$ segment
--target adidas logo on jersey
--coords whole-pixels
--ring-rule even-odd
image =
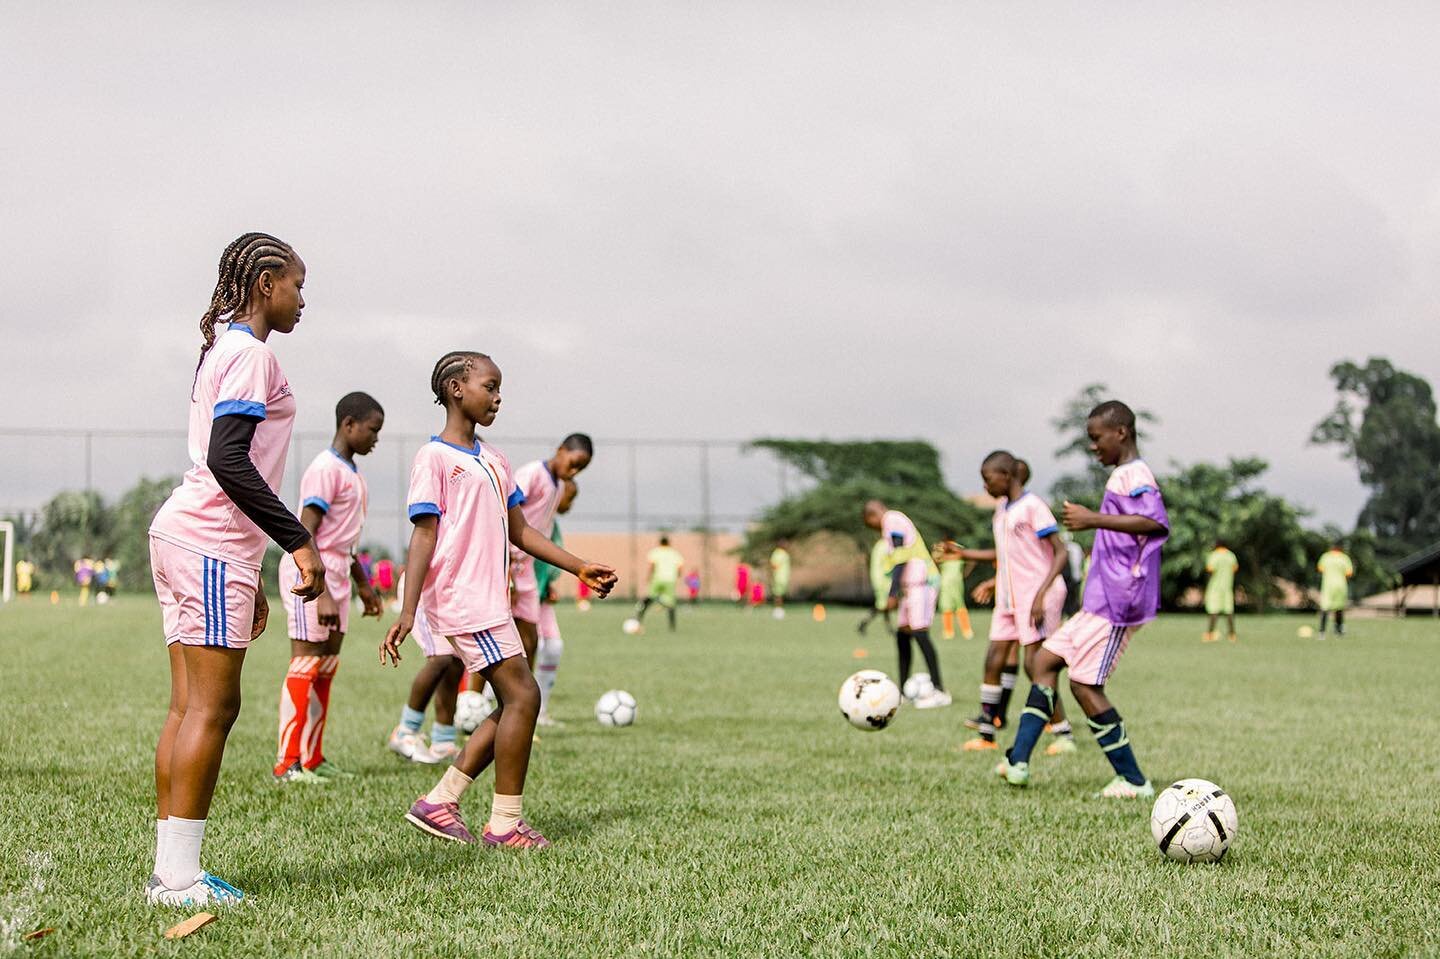
[[[456,482],[464,476],[467,472],[463,466],[455,465],[452,470],[448,478],[451,483]]]

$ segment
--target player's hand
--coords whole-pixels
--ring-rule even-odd
[[[389,629],[380,647],[380,661],[381,665],[389,664],[397,667],[401,660],[399,650],[400,646],[413,629],[414,623],[413,616],[407,613],[402,613],[397,620]]]
[[[1072,531],[1079,531],[1095,528],[1098,514],[1094,511],[1082,505],[1066,500],[1062,508],[1062,521],[1066,528]]]
[[[262,584],[257,590],[255,599],[254,616],[250,638],[253,643],[264,631],[268,623],[268,616],[269,612],[268,601]]]
[[[317,599],[317,619],[320,626],[331,629],[338,629],[340,623],[339,608],[333,596],[325,589]]]
[[[602,598],[606,597],[618,582],[618,578],[614,570],[606,564],[588,563],[583,563],[576,576]]]
[[[1046,611],[1044,607],[1044,597],[1043,594],[1036,597],[1032,605],[1030,615],[1033,626],[1038,630],[1043,627],[1046,617]]]
[[[932,552],[933,558],[938,562],[962,559],[961,552],[963,547],[958,544],[946,542],[941,542],[936,544]]]
[[[311,540],[291,554],[302,580],[291,589],[292,593],[307,602],[316,599],[324,589],[325,571],[319,555]]]
[[[993,577],[982,582],[975,587],[971,594],[972,599],[976,602],[982,604],[987,604],[993,601],[995,593],[996,580]]]
[[[886,611],[892,611],[897,610],[899,605],[899,597],[896,595],[890,595],[886,601]]]
[[[381,617],[383,613],[383,602],[373,587],[367,585],[357,590],[362,603],[363,610],[362,617]]]

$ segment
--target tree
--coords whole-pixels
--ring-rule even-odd
[[[1278,496],[1266,492],[1255,485],[1269,467],[1262,459],[1231,459],[1225,466],[1201,463],[1183,467],[1160,479],[1171,527],[1162,562],[1162,601],[1173,606],[1190,587],[1203,587],[1206,581],[1205,560],[1216,540],[1223,540],[1236,554],[1240,564],[1235,583],[1257,607],[1264,608],[1278,598],[1277,578],[1304,586],[1310,581],[1312,535],[1300,525],[1306,512]]]
[[[126,589],[149,589],[152,581],[148,540],[148,531],[155,514],[179,482],[174,476],[153,480],[143,477],[132,488],[125,492],[110,510],[110,538],[103,557],[115,559],[119,565],[119,583]]]
[[[1376,555],[1382,563],[1391,563],[1440,539],[1440,426],[1431,385],[1421,377],[1396,368],[1386,359],[1371,357],[1363,367],[1347,360],[1334,365],[1329,372],[1339,395],[1334,410],[1312,429],[1311,444],[1340,446],[1343,455],[1357,463],[1360,481],[1371,491],[1356,524],[1374,534]]]
[[[989,517],[984,511],[958,497],[945,486],[937,449],[923,441],[843,442],[761,439],[750,445],[767,450],[815,482],[814,486],[767,509],[747,538],[743,554],[753,562],[762,559],[780,538],[798,539],[825,530],[848,537],[861,553],[867,553],[878,535],[864,525],[861,514],[865,500],[877,498],[908,515],[929,543],[948,530],[973,543],[989,537]]]
[[[109,544],[110,518],[101,498],[96,492],[66,491],[56,495],[42,507],[38,526],[29,542],[29,556],[43,571],[59,577],[60,582],[67,581],[75,561],[86,555],[92,556],[105,551]]]

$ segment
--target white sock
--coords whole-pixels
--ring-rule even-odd
[[[152,872],[158,875],[160,870],[160,866],[166,854],[168,834],[168,819],[156,819],[156,839],[155,866]]]
[[[547,713],[551,692],[555,684],[559,665],[564,646],[563,639],[559,636],[548,638],[542,637],[539,641],[536,660],[536,677],[539,686],[541,700],[540,713]]]
[[[491,815],[487,825],[492,835],[499,836],[512,832],[520,820],[522,808],[522,795],[507,796],[496,793],[493,799]]]
[[[431,803],[458,803],[463,794],[473,781],[472,777],[466,775],[453,765],[447,768],[438,784],[426,795],[426,800]]]
[[[163,847],[164,856],[157,870],[163,884],[170,889],[184,889],[193,885],[201,873],[200,854],[207,820],[194,820],[171,816],[166,827],[166,840]]]

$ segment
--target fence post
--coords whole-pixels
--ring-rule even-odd
[[[395,475],[402,506],[397,515],[395,549],[396,565],[402,565],[406,543],[406,522],[408,518],[408,479],[406,475],[404,453],[406,446],[403,436],[395,445]]]
[[[83,536],[84,550],[87,555],[92,549],[91,538],[91,526],[90,505],[93,488],[92,451],[93,432],[87,430],[84,435],[84,460],[85,494],[83,501]]]
[[[639,601],[639,550],[638,536],[639,532],[638,502],[637,451],[636,443],[632,439],[628,445],[628,517],[630,537],[631,599]]]
[[[712,513],[710,477],[710,441],[700,441],[700,477],[702,533],[701,538],[702,547],[701,566],[702,589],[713,590],[714,586],[711,577]]]

